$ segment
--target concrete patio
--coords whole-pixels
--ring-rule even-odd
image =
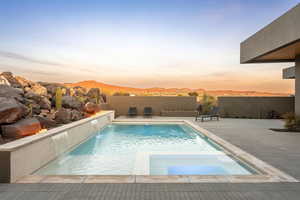
[[[0,199],[84,199],[211,199],[254,199],[276,199],[281,200],[288,199],[299,199],[300,191],[300,183],[204,183],[192,184],[194,183],[182,184],[159,184],[0,184]],[[300,177],[300,144],[299,146],[300,137],[299,133],[272,132],[269,128],[282,128],[283,122],[279,120],[232,119],[222,119],[219,121],[199,122],[195,122],[231,143],[237,146],[279,169],[299,179]],[[193,121],[193,118],[183,118],[188,120]],[[126,119],[121,117],[117,120]],[[160,118],[158,119],[169,119],[171,118]],[[159,118],[153,117],[154,120]],[[143,118],[135,118],[138,120]]]

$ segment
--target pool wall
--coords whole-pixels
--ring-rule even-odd
[[[42,133],[17,140],[0,146],[0,183],[5,183],[14,182],[22,177],[30,174],[54,159],[60,154],[79,144],[88,138],[97,131],[114,120],[114,111],[103,111],[94,116],[65,125]],[[63,142],[59,142],[60,139]]]

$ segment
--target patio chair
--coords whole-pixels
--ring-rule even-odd
[[[137,116],[137,108],[135,107],[129,107],[128,114],[128,116],[133,117],[133,116]]]
[[[144,110],[144,116],[148,116],[148,117],[152,116],[153,112],[152,111],[152,107],[145,107]]]
[[[199,119],[197,118],[201,119],[201,122],[204,122],[206,120],[215,120],[213,119],[219,120],[220,116],[219,115],[219,107],[213,107],[211,111],[207,114],[203,114],[198,110],[195,120],[196,121]]]

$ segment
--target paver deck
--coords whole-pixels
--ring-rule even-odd
[[[137,183],[123,184],[96,184],[92,183],[78,184],[68,184],[46,183],[44,184],[0,184],[0,200],[5,199],[31,199],[29,200],[40,199],[46,200],[49,199],[65,199],[135,199],[139,200],[146,199],[184,199],[235,200],[241,199],[252,200],[258,200],[262,199],[267,200],[286,200],[300,199],[300,183],[201,183],[184,183],[169,183],[141,184]],[[196,122],[202,127],[207,129],[215,134],[266,162],[300,180],[300,133],[295,133],[273,132],[268,128],[280,128],[283,123],[279,120],[232,119],[221,119],[220,121],[200,122]],[[192,121],[192,118],[184,118]],[[171,119],[169,118],[158,118],[161,119]]]

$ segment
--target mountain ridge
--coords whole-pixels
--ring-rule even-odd
[[[99,88],[105,93],[113,94],[117,92],[134,94],[139,95],[143,94],[146,95],[173,95],[186,94],[190,92],[196,92],[200,95],[203,95],[205,93],[214,96],[289,96],[292,94],[288,93],[268,92],[258,91],[244,90],[246,91],[240,90],[208,90],[201,88],[196,89],[184,88],[165,88],[161,87],[141,88],[129,87],[116,85],[108,84],[94,80],[85,80],[87,81],[82,81],[74,83],[65,83],[65,85],[70,87],[74,87],[78,86],[86,88]]]

